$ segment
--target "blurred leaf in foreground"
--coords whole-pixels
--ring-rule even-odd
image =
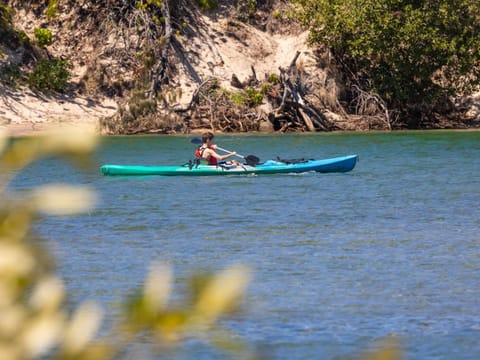
[[[251,358],[253,354],[243,342],[232,336],[215,323],[237,305],[249,280],[248,270],[240,267],[232,267],[209,277],[209,281],[198,289],[198,298],[172,302],[173,273],[170,267],[162,264],[155,264],[147,276],[144,287],[133,296],[110,333],[101,337],[97,334],[101,326],[103,313],[99,306],[92,302],[82,303],[71,315],[64,304],[67,296],[64,283],[55,273],[52,258],[36,237],[32,229],[32,224],[43,215],[74,215],[91,209],[95,203],[95,195],[91,189],[59,183],[45,185],[21,194],[7,191],[9,183],[22,168],[36,160],[46,156],[67,156],[79,165],[83,164],[80,158],[93,152],[98,138],[90,133],[65,130],[37,137],[12,140],[6,137],[4,132],[0,133],[0,359],[21,360],[44,358],[64,360],[111,359],[128,358],[128,345],[136,341],[138,336],[152,335],[152,343],[162,345],[158,349],[165,349],[165,345],[177,344],[187,337],[196,337],[201,340],[206,340],[234,357]]]
[[[394,337],[390,337],[381,341],[379,345],[373,350],[367,352],[360,357],[361,360],[399,360],[403,359],[403,353],[399,343],[398,339]]]

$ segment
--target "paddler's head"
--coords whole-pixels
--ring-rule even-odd
[[[211,144],[212,140],[213,142],[214,134],[211,132],[207,132],[203,134],[202,135],[202,140],[203,144]]]

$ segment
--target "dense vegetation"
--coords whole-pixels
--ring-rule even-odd
[[[216,0],[190,0],[168,1],[156,0],[84,1],[80,4],[72,0],[30,1],[26,3],[11,0],[0,8],[0,83],[12,87],[27,85],[40,92],[60,92],[75,91],[89,95],[115,96],[124,99],[116,116],[103,122],[105,127],[116,133],[185,131],[194,127],[210,126],[222,131],[245,131],[258,130],[260,121],[271,123],[275,131],[310,131],[342,129],[334,119],[343,118],[353,122],[367,117],[368,129],[376,118],[380,128],[426,127],[424,120],[451,114],[450,118],[458,120],[461,115],[453,101],[478,89],[480,60],[480,4],[474,0],[449,1],[369,0],[294,0],[288,1],[233,0],[222,3]],[[261,28],[268,19],[284,19],[280,26],[289,27],[292,17],[310,29],[310,43],[318,49],[327,49],[329,60],[319,59],[319,65],[340,85],[333,89],[321,84],[311,85],[312,81],[303,70],[291,66],[289,73],[279,74],[272,68],[272,74],[281,80],[275,84],[252,77],[235,92],[214,88],[215,80],[200,78],[187,57],[188,41],[196,36],[203,25],[196,22],[199,12],[225,11],[231,24],[237,21]],[[102,46],[102,58],[76,59],[75,52],[55,57],[50,50],[59,41],[82,48],[82,33],[88,36],[92,46]],[[188,108],[173,107],[183,90],[172,85],[178,80],[180,67],[187,68],[197,90]],[[12,19],[15,9],[27,9],[38,17],[40,26],[29,30],[29,35],[16,29]],[[73,62],[81,63],[89,69],[76,84],[70,82]],[[3,61],[2,47],[23,55],[14,61]],[[255,108],[268,101],[275,111],[261,115]],[[284,94],[290,94],[293,99],[286,99]],[[56,36],[52,36],[51,28],[55,30]]]
[[[399,110],[403,116],[410,117],[430,111],[439,102],[445,102],[447,96],[471,93],[479,84],[480,54],[480,3],[476,0],[447,1],[429,0],[418,1],[402,0],[367,0],[363,1],[347,0],[292,0],[298,5],[299,17],[310,29],[312,43],[328,46],[340,65],[351,87],[357,86],[366,91],[372,91],[378,94],[386,101],[389,108]]]
[[[20,31],[16,29],[13,23],[13,9],[7,6],[0,5],[0,35],[2,36],[3,44],[1,44],[14,51],[18,51],[22,56],[17,61],[9,61],[0,65],[0,83],[14,88],[18,86],[27,85],[31,88],[43,92],[64,92],[69,88],[70,71],[71,65],[68,60],[52,57],[49,53],[47,47],[53,44],[53,37],[51,32],[48,28],[40,27],[34,29],[34,39],[30,39],[24,31]],[[50,2],[45,14],[52,16],[52,9],[55,9],[54,2]],[[3,54],[0,50],[0,61],[3,57]]]

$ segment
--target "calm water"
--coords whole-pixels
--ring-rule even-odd
[[[179,285],[198,269],[220,270],[231,264],[244,264],[252,267],[254,278],[247,295],[245,312],[224,324],[252,344],[267,348],[273,359],[340,359],[359,352],[385,336],[396,334],[401,338],[407,359],[480,359],[480,132],[409,132],[394,133],[258,136],[217,136],[217,144],[245,155],[254,154],[264,160],[278,156],[289,158],[323,158],[358,153],[360,161],[351,173],[189,178],[161,177],[120,178],[102,177],[97,170],[102,163],[160,165],[185,163],[194,149],[189,137],[122,137],[105,139],[95,156],[95,172],[83,175],[63,161],[48,160],[31,167],[16,180],[19,188],[56,180],[93,186],[100,196],[97,209],[80,217],[45,219],[37,229],[48,241],[58,259],[59,272],[66,281],[74,304],[89,298],[100,302],[107,311],[107,324],[116,314],[116,303],[140,286],[151,262],[159,260],[172,264]],[[189,342],[176,359],[222,359],[223,355],[195,342]]]

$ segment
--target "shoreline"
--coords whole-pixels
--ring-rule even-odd
[[[22,89],[12,90],[0,86],[0,130],[12,137],[41,135],[52,130],[64,127],[75,128],[82,130],[94,131],[99,133],[99,120],[103,117],[112,116],[117,110],[118,106],[114,99],[107,98],[95,99],[85,96],[76,95],[71,96],[55,94],[51,96],[34,92],[28,89]]]
[[[13,91],[0,87],[0,130],[5,136],[15,137],[39,136],[54,130],[65,128],[93,132],[105,136],[117,136],[102,133],[99,122],[101,118],[114,115],[119,106],[113,98],[94,99],[83,96],[54,96],[50,97],[27,90],[23,91]],[[351,133],[400,132],[425,131],[480,131],[480,107],[477,100],[471,107],[473,120],[470,127],[466,127],[464,123],[459,122],[457,127],[450,126],[436,129],[431,128],[415,129],[383,130],[340,130],[329,132],[305,132],[305,134],[319,133],[326,134]],[[186,133],[175,133],[171,135],[184,135],[193,134],[198,135],[210,129],[204,128],[198,128]],[[236,132],[223,134],[269,134],[278,135],[283,133],[269,131],[265,132]],[[148,135],[140,133],[136,136]],[[223,132],[216,131],[217,135]]]
[[[79,133],[84,131],[93,132],[101,136],[111,137],[116,136],[154,136],[150,134],[121,135],[123,134],[114,135],[102,134],[99,125],[99,118],[86,121],[77,120],[75,121],[68,120],[60,121],[36,121],[38,122],[24,121],[4,124],[0,123],[0,130],[7,136],[13,138],[39,136],[44,135],[52,131],[57,131],[63,129],[78,129]],[[350,130],[346,131],[316,132],[299,132],[294,134],[320,134],[327,135],[350,134],[364,134],[387,133],[407,133],[424,131],[427,132],[473,132],[480,131],[480,128],[474,127],[469,128],[415,129],[385,130],[364,130],[354,131]],[[229,135],[250,135],[254,134],[265,135],[282,135],[286,133],[272,132],[228,132],[230,133],[215,132],[216,134]],[[200,135],[205,131],[211,129],[195,129],[187,133],[163,134],[153,134],[156,135],[172,136],[193,135]]]
[[[98,133],[100,135],[98,119],[95,121],[90,121],[86,122],[78,121],[55,121],[31,122],[27,121],[23,122],[18,122],[6,124],[0,124],[0,128],[7,136],[15,138],[16,137],[23,137],[40,136],[55,130],[66,128],[70,129],[75,128],[81,131],[86,131]]]

